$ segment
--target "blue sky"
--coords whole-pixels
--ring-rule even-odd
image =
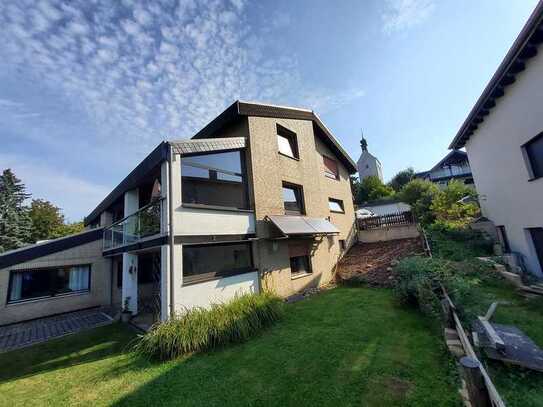
[[[145,1],[130,0],[114,1],[3,0],[0,9],[0,169],[11,167],[35,197],[48,199],[61,207],[70,220],[82,219],[160,140],[188,138],[236,99],[251,100],[311,108],[317,112],[355,160],[359,157],[360,130],[367,136],[370,151],[381,159],[386,180],[405,167],[426,170],[447,153],[447,146],[536,5],[536,0],[508,1],[489,0],[469,1],[399,0],[367,1],[256,1],[240,0],[195,2],[183,0]]]

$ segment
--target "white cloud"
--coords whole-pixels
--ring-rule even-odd
[[[421,23],[427,19],[433,12],[435,8],[434,0],[386,0],[386,8],[382,15],[383,25],[383,31],[390,34],[391,33],[404,30]]]
[[[48,200],[62,208],[67,218],[71,221],[78,221],[92,210],[94,205],[102,200],[110,190],[109,186],[94,184],[85,180],[44,164],[30,160],[26,157],[0,154],[0,169],[11,168],[19,179],[27,186],[27,192],[31,193],[33,198],[40,198]]]

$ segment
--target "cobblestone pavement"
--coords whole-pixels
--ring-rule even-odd
[[[5,352],[16,349],[47,341],[51,339],[99,326],[108,324],[113,322],[112,318],[107,315],[99,309],[93,309],[68,313],[50,317],[42,318],[26,322],[0,327],[0,352]]]

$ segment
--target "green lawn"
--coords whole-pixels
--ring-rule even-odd
[[[0,355],[0,405],[85,405],[156,406],[161,405],[204,406],[241,406],[246,405],[303,406],[308,405],[351,406],[451,406],[459,403],[452,366],[439,337],[425,319],[414,310],[403,309],[396,305],[389,290],[363,288],[338,288],[288,306],[285,320],[246,343],[164,364],[150,363],[124,351],[134,335],[130,330],[120,325],[107,326],[22,350]]]
[[[484,315],[492,302],[497,300],[508,301],[509,305],[499,305],[493,317],[492,322],[516,326],[523,331],[542,348],[543,346],[543,299],[526,299],[518,294],[510,284],[505,281],[487,282],[479,288],[479,300],[477,304],[471,304],[466,308],[474,315]],[[508,366],[496,361],[486,360],[489,372],[498,390],[508,406],[519,407],[543,406],[543,373],[529,371],[513,366]]]

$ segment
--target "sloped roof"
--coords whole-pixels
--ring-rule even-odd
[[[306,120],[313,122],[317,134],[320,138],[345,166],[351,174],[356,173],[357,169],[356,164],[324,124],[316,113],[310,110],[306,109],[241,101],[237,100],[196,134],[192,139],[211,138],[226,126],[237,121],[242,117],[250,116]]]
[[[543,0],[540,0],[524,27],[480,96],[451,143],[448,149],[455,149],[462,148],[477,129],[479,124],[483,122],[486,116],[490,115],[490,111],[496,104],[496,100],[505,95],[505,88],[509,85],[515,82],[517,74],[525,69],[527,61],[538,53],[538,46],[543,40]]]

